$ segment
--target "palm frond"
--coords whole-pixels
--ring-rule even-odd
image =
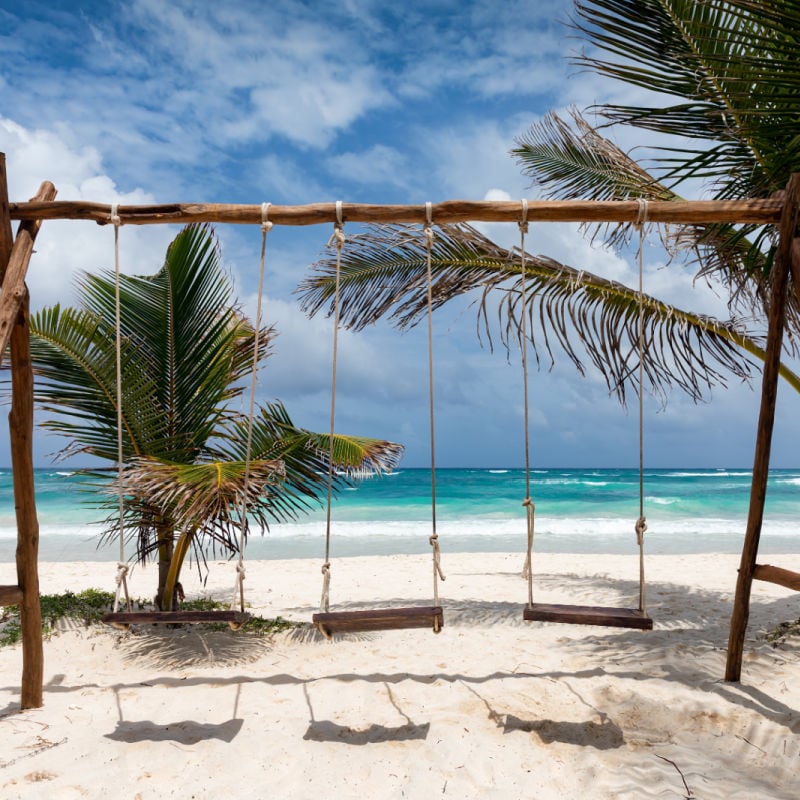
[[[266,526],[266,521],[260,511],[261,499],[269,487],[280,486],[285,477],[283,462],[276,460],[254,460],[250,463],[229,461],[186,464],[164,462],[149,458],[136,459],[124,470],[123,483],[126,494],[145,499],[147,505],[157,507],[162,515],[171,518],[180,529],[198,529],[203,536],[247,528],[246,518],[242,519],[242,509]]]
[[[800,119],[796,113],[796,98],[800,90],[800,65],[796,57],[800,19],[800,3],[745,0],[576,0],[573,27],[596,49],[574,59],[578,66],[656,93],[681,98],[675,105],[629,106],[606,104],[593,109],[613,124],[624,124],[665,134],[717,143],[711,158],[698,151],[694,158],[665,162],[666,173],[675,181],[701,177],[718,187],[719,196],[767,196],[785,186],[792,172],[798,169]]]
[[[517,146],[512,152],[525,173],[544,189],[547,196],[557,199],[626,200],[637,198],[665,201],[680,200],[680,196],[657,180],[631,157],[590,125],[581,113],[572,108],[571,123],[553,113],[531,127],[525,135],[517,140]],[[698,276],[723,286],[729,293],[731,315],[752,314],[754,308],[763,309],[769,293],[769,272],[776,242],[774,229],[770,226],[715,224],[699,225],[663,226],[659,228],[664,246],[673,257],[681,255],[698,265]],[[628,244],[633,227],[629,224],[584,226],[593,239],[600,238],[611,247],[622,247]],[[797,330],[800,309],[793,297],[789,303],[790,330]],[[676,160],[687,151],[676,150]],[[704,152],[710,159],[711,151]]]
[[[138,348],[141,369],[147,372],[158,391],[156,402],[164,418],[164,433],[158,455],[177,461],[194,461],[205,442],[212,435],[224,411],[225,403],[243,390],[239,379],[249,372],[252,364],[255,333],[248,321],[231,306],[231,287],[221,267],[217,244],[210,226],[198,225],[184,228],[169,247],[163,267],[154,276],[121,276],[121,334]],[[113,274],[85,275],[79,284],[86,307],[103,318],[113,331],[115,308],[115,282]],[[256,360],[261,361],[268,353],[273,331],[267,327],[261,332]]]
[[[285,477],[276,491],[267,490],[262,500],[266,513],[278,522],[296,518],[299,512],[319,506],[326,493],[330,448],[329,434],[317,433],[296,427],[283,404],[274,402],[260,408],[253,421],[252,458],[264,460],[281,460]],[[338,434],[334,436],[333,460],[335,492],[351,478],[384,473],[395,469],[404,451],[401,445],[383,440]],[[208,451],[215,458],[231,460],[245,459],[248,423],[245,417],[237,417],[226,422],[220,431],[221,436]]]
[[[90,312],[56,306],[36,313],[31,320],[31,354],[37,381],[35,387],[35,402],[44,410],[59,415],[44,422],[43,426],[74,440],[68,455],[80,452],[115,461],[117,457],[116,351],[114,333],[103,320]],[[156,390],[146,371],[141,369],[140,351],[130,341],[123,340],[121,350],[123,397],[123,452],[129,457],[144,452],[149,441],[163,434],[163,421],[155,405]]]
[[[530,336],[536,357],[554,363],[556,346],[583,372],[586,359],[601,371],[611,391],[624,398],[625,388],[634,372],[638,337],[638,292],[620,284],[559,263],[544,256],[525,255]],[[426,314],[426,255],[424,238],[416,227],[377,226],[349,239],[343,256],[340,283],[340,318],[343,325],[359,330],[385,315],[400,328],[416,325]],[[749,356],[763,357],[761,342],[751,336],[736,321],[722,322],[683,311],[647,295],[644,299],[645,340],[647,345],[646,375],[653,391],[662,392],[674,384],[698,399],[705,389],[730,377],[749,378],[753,364]],[[479,327],[490,339],[497,329],[506,348],[515,343],[520,323],[520,253],[500,247],[466,224],[438,228],[432,262],[432,296],[437,307],[459,296],[472,296],[478,308]],[[316,263],[313,274],[300,285],[301,304],[306,313],[332,312],[336,260],[330,258]]]

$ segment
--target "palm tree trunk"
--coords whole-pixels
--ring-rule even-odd
[[[155,523],[158,539],[158,588],[155,600],[156,607],[161,610],[165,610],[163,603],[170,567],[172,561],[174,548],[174,530],[172,525],[166,520],[159,516]]]
[[[177,539],[169,566],[161,598],[162,603],[161,610],[176,610],[179,598],[177,589],[180,585],[179,578],[182,567],[196,529],[191,529],[181,533]]]

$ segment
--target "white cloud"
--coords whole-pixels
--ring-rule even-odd
[[[341,175],[354,182],[372,186],[392,186],[402,188],[406,186],[406,177],[409,167],[407,156],[395,148],[379,144],[375,144],[361,152],[348,152],[328,158],[328,168],[332,175]]]
[[[112,178],[102,172],[103,166],[100,154],[91,146],[75,149],[55,131],[29,130],[9,120],[0,118],[0,151],[6,152],[10,200],[15,201],[26,200],[35,193],[42,181],[49,180],[55,185],[60,199],[129,204],[154,203],[153,196],[139,188],[127,193],[119,192]],[[31,261],[27,280],[31,293],[32,308],[38,308],[58,302],[69,304],[72,300],[73,283],[78,272],[114,268],[113,228],[89,222],[56,220],[44,222],[37,237],[35,254]],[[175,234],[162,225],[150,230],[124,226],[120,233],[121,269],[129,273],[153,272],[161,266],[167,242]]]

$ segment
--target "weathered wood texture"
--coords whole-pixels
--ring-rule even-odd
[[[10,258],[13,245],[13,236],[9,206],[9,202],[7,186],[7,178],[5,157],[5,153],[0,153],[0,284],[2,284],[4,278],[7,265]]]
[[[749,511],[731,619],[725,677],[725,681],[736,682],[740,680],[745,636],[749,617],[750,595],[757,557],[767,489],[785,316],[786,299],[792,258],[798,253],[793,241],[797,236],[800,213],[800,174],[794,174],[788,184],[779,229],[779,243],[772,275],[772,284],[769,303],[767,344],[762,377],[762,391],[756,439]]]
[[[778,223],[783,200],[776,198],[729,201],[699,201],[649,202],[647,208],[647,217],[650,222],[699,224],[719,222],[740,223]],[[123,224],[130,225],[206,222],[237,224],[258,224],[262,218],[261,205],[208,204],[204,203],[175,203],[158,205],[119,205],[118,213]],[[574,222],[635,222],[639,215],[639,204],[632,201],[528,200],[528,217],[529,221]],[[518,222],[521,217],[521,203],[517,201],[479,201],[449,200],[431,205],[434,224],[476,221],[499,222]],[[80,201],[10,203],[11,219],[30,220],[62,219],[87,220],[107,225],[110,221],[111,205]],[[426,219],[425,203],[397,205],[342,203],[343,222],[378,223],[424,223]],[[331,223],[336,220],[336,203],[315,203],[303,205],[273,205],[268,210],[269,221],[279,225],[302,226]]]
[[[410,607],[377,609],[342,612],[317,613],[312,616],[312,621],[327,638],[331,638],[335,634],[379,631],[384,630],[430,628],[437,633],[441,630],[444,624],[442,606]]]
[[[35,501],[35,487],[33,461],[34,383],[30,352],[29,306],[25,276],[41,222],[28,221],[21,224],[14,241],[3,277],[2,294],[0,298],[0,359],[10,343],[12,395],[9,417],[10,447],[18,537],[16,555],[17,579],[23,596],[20,605],[22,650],[21,708],[25,709],[42,706],[44,667],[38,570],[39,529]],[[42,184],[34,200],[49,200],[55,197],[55,187],[47,182]],[[4,170],[0,194],[7,193]],[[0,224],[5,229],[7,221]]]
[[[19,605],[22,603],[23,597],[23,593],[21,587],[14,585],[5,585],[0,587],[0,607]]]
[[[759,580],[776,584],[796,591],[800,591],[800,573],[777,567],[770,565],[760,565],[756,564],[754,571],[753,578]]]
[[[628,628],[643,630],[652,630],[654,621],[645,613],[636,609],[588,606],[535,603],[531,606],[526,606],[523,612],[524,621],[533,621]]]
[[[27,295],[25,280],[28,267],[33,250],[33,245],[41,223],[37,221],[26,221],[21,224],[13,244],[4,277],[0,299],[0,363],[11,336],[11,329],[15,325],[20,308]],[[44,182],[40,188],[36,198],[50,199],[56,196],[56,190],[52,183]]]
[[[38,570],[39,529],[35,503],[35,487],[32,449],[34,416],[33,375],[30,357],[29,308],[26,294],[18,314],[20,319],[12,328],[10,340],[12,387],[12,404],[9,416],[10,443],[18,540],[16,555],[18,582],[23,594],[21,606],[22,666],[21,703],[22,709],[42,706],[43,684],[43,652]]]
[[[103,623],[115,625],[146,624],[188,624],[211,623],[226,623],[235,627],[239,627],[247,621],[249,615],[240,611],[230,610],[208,611],[142,611],[109,612],[103,615]]]

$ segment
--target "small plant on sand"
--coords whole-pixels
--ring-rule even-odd
[[[783,622],[766,632],[763,638],[774,647],[778,647],[785,643],[787,639],[800,635],[800,617],[796,620]]]
[[[114,594],[94,589],[89,589],[76,593],[69,591],[59,594],[40,596],[42,616],[42,631],[44,636],[50,636],[60,619],[72,619],[81,621],[86,625],[100,622],[104,612],[108,610],[113,602]],[[0,611],[0,646],[15,644],[20,640],[21,635],[19,607],[10,605]]]

